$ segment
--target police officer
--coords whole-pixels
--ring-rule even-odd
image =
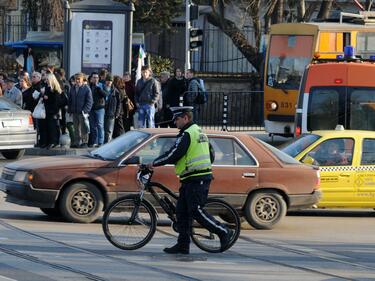
[[[220,238],[222,250],[225,250],[231,238],[233,231],[228,229],[217,221],[203,209],[206,202],[212,177],[210,150],[207,136],[203,133],[199,126],[193,123],[193,107],[188,106],[182,107],[171,107],[173,114],[173,119],[177,127],[180,131],[176,138],[174,146],[168,151],[154,160],[148,167],[150,168],[167,164],[174,164],[177,176],[180,178],[181,186],[179,190],[179,197],[176,208],[177,226],[179,234],[177,244],[172,247],[163,249],[165,253],[172,254],[189,254],[190,236],[192,225],[192,220],[194,219],[211,232],[217,234]]]

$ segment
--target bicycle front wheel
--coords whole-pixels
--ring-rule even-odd
[[[120,198],[112,202],[106,210],[103,216],[102,223],[103,232],[110,243],[119,248],[125,250],[133,250],[141,248],[149,242],[155,233],[157,223],[155,210],[149,202],[145,200],[140,201],[138,196],[131,196],[133,195]]]
[[[236,210],[230,205],[224,201],[219,199],[213,198],[209,198],[204,208],[205,211],[219,223],[229,229],[234,230],[228,246],[222,250],[220,240],[217,234],[211,232],[202,226],[196,221],[194,219],[191,236],[193,242],[201,249],[205,251],[213,253],[217,253],[222,252],[230,248],[237,240],[240,234],[241,225],[239,216]]]

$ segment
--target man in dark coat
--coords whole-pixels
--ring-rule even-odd
[[[72,114],[73,119],[74,133],[74,139],[72,147],[76,148],[80,147],[84,148],[88,147],[89,122],[88,118],[93,104],[93,100],[91,91],[88,85],[84,84],[84,73],[76,73],[75,78],[76,84],[71,89],[68,96],[68,113]]]

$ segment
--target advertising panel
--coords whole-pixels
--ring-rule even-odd
[[[104,68],[111,72],[112,68],[111,66],[112,52],[112,21],[84,20],[82,24],[82,63],[81,68],[83,73],[90,73],[95,70]]]
[[[124,70],[125,27],[126,29],[125,14],[88,13],[82,12],[78,13],[72,12],[71,27],[70,31],[71,35],[70,42],[69,72],[71,75],[78,72],[83,72],[89,74],[94,71],[99,72],[103,67],[115,75],[122,75]]]

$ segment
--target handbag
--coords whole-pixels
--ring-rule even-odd
[[[135,107],[132,101],[128,98],[127,99],[126,105],[127,107],[127,112],[130,113],[134,111]]]
[[[46,112],[44,104],[42,99],[39,99],[38,103],[35,108],[32,114],[33,117],[37,119],[45,119],[46,117]]]

